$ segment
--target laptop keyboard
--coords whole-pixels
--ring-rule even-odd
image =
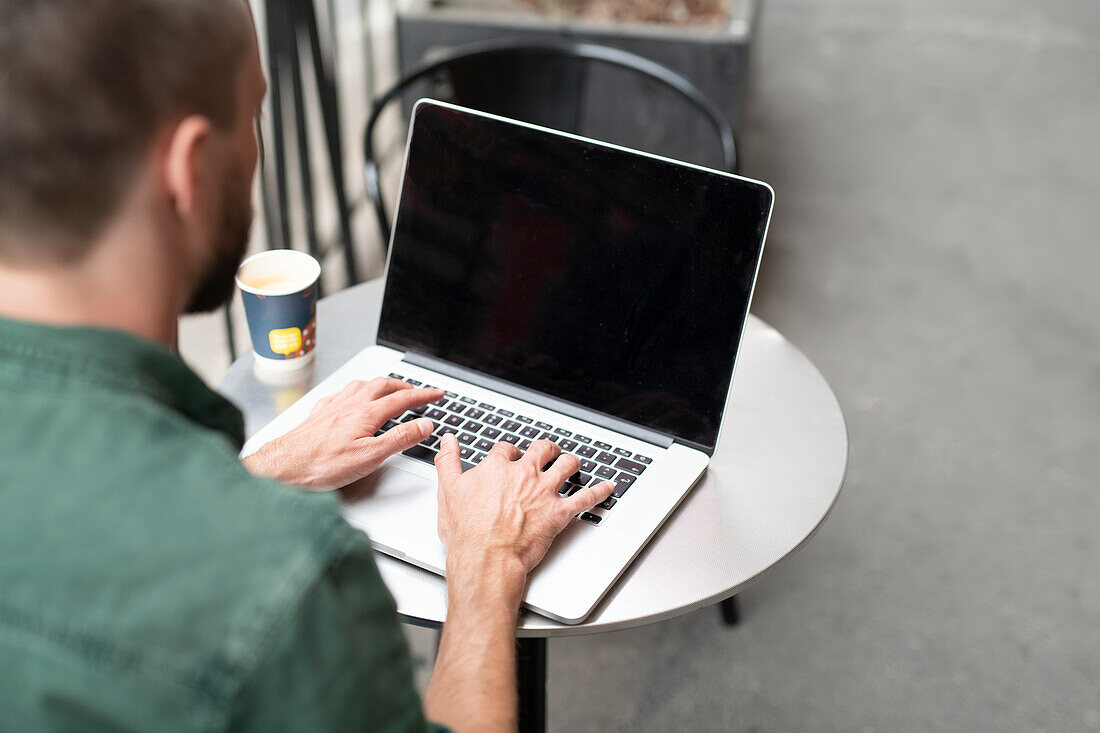
[[[611,481],[615,487],[611,497],[597,506],[601,509],[611,510],[652,462],[650,458],[526,416],[447,391],[445,397],[436,403],[414,409],[384,424],[377,434],[381,434],[401,423],[421,417],[430,418],[437,426],[428,438],[404,452],[407,456],[433,464],[443,433],[454,433],[457,437],[464,471],[478,464],[495,444],[502,441],[512,443],[525,452],[534,440],[545,439],[560,445],[563,454],[570,453],[580,460],[580,468],[558,490],[559,496],[568,496],[587,486],[593,486],[604,481]],[[582,512],[577,518],[592,524],[599,524],[602,518],[589,512]],[[402,380],[416,387],[427,386],[418,381],[391,372],[388,377]]]

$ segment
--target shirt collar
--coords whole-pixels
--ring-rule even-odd
[[[32,380],[51,376],[56,379],[116,391],[144,394],[205,427],[225,433],[240,449],[244,440],[244,422],[241,412],[225,398],[208,388],[178,355],[161,345],[121,331],[89,327],[59,327],[0,318],[0,367],[19,368]]]

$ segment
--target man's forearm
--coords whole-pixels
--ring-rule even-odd
[[[468,731],[515,731],[517,708],[515,657],[515,628],[525,580],[524,570],[517,559],[486,554],[476,558],[448,558],[448,612],[433,673],[424,701],[426,716],[461,733]]]

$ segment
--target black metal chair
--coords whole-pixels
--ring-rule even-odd
[[[376,125],[386,107],[403,96],[412,85],[439,72],[461,69],[460,78],[452,77],[452,102],[500,115],[523,119],[539,112],[529,101],[538,96],[549,103],[541,110],[542,118],[524,120],[569,132],[579,132],[584,74],[581,64],[602,63],[639,75],[673,91],[708,121],[715,134],[725,170],[736,173],[738,168],[737,146],[732,126],[717,106],[689,80],[664,66],[632,53],[608,46],[580,42],[534,43],[516,39],[501,39],[462,45],[420,62],[410,68],[386,91],[374,98],[363,135],[365,188],[373,205],[384,249],[389,249],[390,219],[382,195],[380,172],[373,139]],[[720,602],[721,616],[727,625],[736,625],[740,618],[735,595]],[[509,82],[515,85],[516,95],[482,94],[485,80],[490,79],[497,83]],[[556,93],[573,91],[572,98],[555,98],[545,87],[552,84]]]
[[[737,168],[737,149],[732,126],[717,106],[688,79],[662,65],[621,49],[584,42],[536,43],[515,39],[498,39],[455,47],[412,66],[386,91],[375,98],[363,134],[365,184],[380,228],[383,247],[388,249],[390,232],[389,217],[382,196],[379,167],[373,139],[375,128],[382,113],[389,104],[402,97],[412,85],[440,72],[450,72],[453,88],[452,101],[461,105],[574,133],[584,133],[580,126],[586,65],[596,63],[619,68],[652,81],[674,92],[702,115],[714,130],[725,169],[734,173]],[[498,88],[490,95],[484,94],[487,80]],[[536,97],[543,102],[541,109],[531,103]],[[508,85],[507,94],[499,94],[502,83]],[[531,119],[532,112],[540,118]]]
[[[303,83],[303,45],[308,55],[308,65],[314,79],[337,212],[339,239],[335,245],[342,247],[348,285],[359,282],[358,270],[350,223],[351,211],[345,187],[342,139],[334,67],[334,50],[320,32],[314,0],[263,0],[266,31],[266,52],[269,78],[271,160],[273,168],[262,158],[260,174],[263,209],[269,249],[291,248],[290,187],[288,151],[297,157],[298,186],[307,250],[312,255],[322,261],[330,250],[321,244],[316,222],[313,170],[311,166],[307,106]],[[232,319],[227,306],[224,316],[231,361],[236,358]],[[284,97],[289,89],[291,114],[287,114]],[[330,2],[329,9],[330,33],[332,16]]]

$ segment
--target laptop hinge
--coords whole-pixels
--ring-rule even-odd
[[[675,442],[672,437],[572,403],[545,395],[533,390],[425,355],[406,351],[402,360],[509,396],[609,429],[662,448],[667,448]]]

